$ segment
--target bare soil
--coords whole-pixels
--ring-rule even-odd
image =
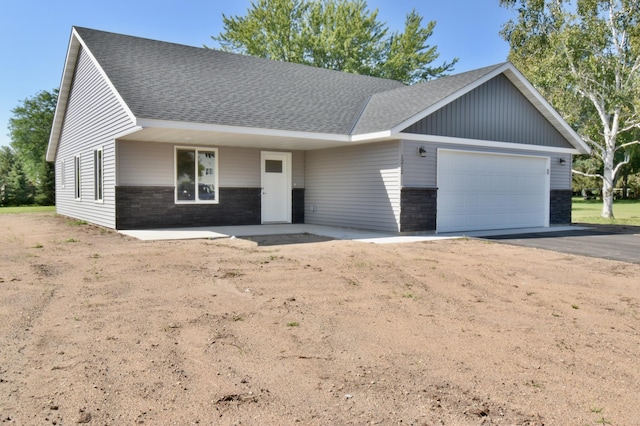
[[[0,423],[16,425],[129,424],[311,425],[382,424],[433,425],[640,425],[640,265],[596,259],[475,240],[461,240],[385,245],[329,240],[306,235],[237,239],[143,242],[97,227],[50,214],[0,215]]]

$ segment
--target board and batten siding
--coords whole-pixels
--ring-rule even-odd
[[[174,144],[120,140],[118,144],[118,186],[174,186]],[[244,148],[212,145],[211,147],[218,148],[219,164],[219,187],[224,188],[257,188],[261,187],[260,164],[260,149]],[[304,151],[295,151],[292,156],[293,160],[293,188],[304,188]],[[180,144],[176,146],[190,146]]]
[[[115,189],[116,179],[115,160],[116,156],[115,143],[115,136],[133,128],[134,124],[114,93],[86,52],[82,49],[79,54],[62,127],[56,159],[56,207],[59,214],[84,220],[111,228],[115,228]],[[103,202],[94,201],[94,151],[103,148]],[[74,165],[74,157],[80,155],[81,181],[81,199],[75,199]],[[61,180],[62,164],[64,164],[64,187]]]
[[[437,188],[437,152],[438,148],[466,151],[538,156],[550,156],[550,190],[571,190],[571,156],[567,154],[553,153],[512,149],[500,149],[493,147],[488,147],[448,144],[410,141],[404,140],[402,144],[402,187],[414,187]],[[418,148],[423,145],[427,148],[427,157],[418,156]],[[564,158],[566,161],[564,165],[560,164],[559,158]]]
[[[561,148],[573,148],[568,142],[504,75],[499,75],[407,128],[402,132],[504,142],[511,142]]]
[[[399,143],[394,141],[381,143],[310,151],[306,151],[305,172],[306,180],[305,195],[305,223],[370,229],[395,232],[399,232],[400,202],[400,156]]]

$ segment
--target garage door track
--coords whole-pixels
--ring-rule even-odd
[[[527,233],[486,237],[486,239],[502,243],[538,248],[560,252],[626,262],[640,264],[640,226],[610,225],[578,224],[582,228],[573,230],[565,230],[556,232],[534,233]]]

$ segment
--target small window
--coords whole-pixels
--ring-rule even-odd
[[[175,175],[176,194],[175,198],[177,203],[216,203],[219,201],[218,196],[218,160],[217,149],[183,148],[176,148],[175,154],[176,166],[176,177]]]
[[[268,173],[282,173],[283,171],[283,162],[280,160],[265,160],[265,172]]]
[[[94,201],[103,201],[103,149],[101,148],[94,151]]]
[[[65,160],[61,160],[60,165],[60,184],[62,188],[65,188],[66,186],[66,179],[65,164]]]
[[[81,199],[81,156],[74,156],[74,183],[75,199]]]

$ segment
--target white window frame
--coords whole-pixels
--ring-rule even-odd
[[[66,176],[65,165],[65,161],[63,158],[60,163],[60,186],[63,188],[67,187],[66,186]]]
[[[174,171],[173,175],[174,179],[174,200],[175,204],[219,204],[220,200],[219,181],[219,152],[218,148],[208,147],[182,146],[174,146]],[[195,155],[196,168],[199,155],[199,153],[204,152],[214,153],[215,160],[213,174],[204,174],[207,176],[213,176],[214,182],[214,200],[207,200],[199,199],[198,193],[200,189],[197,189],[194,200],[181,200],[178,196],[179,192],[178,173],[178,151],[181,150],[194,151]],[[196,172],[194,187],[199,188],[200,182],[200,176]]]
[[[94,180],[94,201],[97,203],[103,203],[104,197],[104,153],[103,146],[99,148],[94,150],[93,154]]]
[[[81,155],[76,155],[78,156],[74,156],[74,200],[82,200],[82,195],[81,162]]]

